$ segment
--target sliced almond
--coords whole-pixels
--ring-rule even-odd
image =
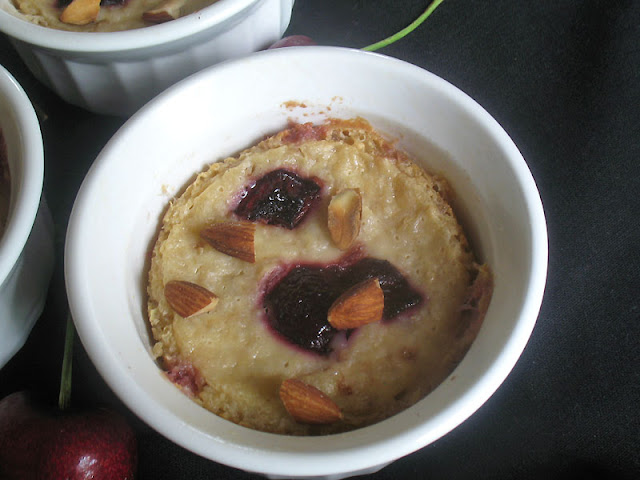
[[[159,24],[168,22],[174,20],[179,17],[174,17],[169,11],[161,9],[153,9],[143,13],[142,17],[145,22],[153,24]]]
[[[332,399],[318,389],[299,380],[295,379],[288,379],[282,382],[279,393],[281,399],[285,407],[289,413],[297,422],[311,424],[326,424],[333,423],[342,419],[343,415],[339,408]]]
[[[94,22],[97,18],[100,11],[100,0],[73,0],[70,4],[66,6],[59,17],[61,22],[74,25],[85,25]]]
[[[184,281],[174,280],[169,282],[165,285],[164,292],[165,298],[176,313],[185,318],[192,317],[212,310],[218,302],[218,297],[213,293],[201,286],[190,282]]]
[[[340,192],[331,199],[328,208],[328,227],[333,241],[337,247],[343,250],[347,250],[353,243],[359,234],[360,230],[362,210],[362,201],[360,193],[357,189],[345,189]]]
[[[143,20],[150,23],[156,24],[163,23],[179,18],[181,15],[181,10],[187,0],[167,0],[156,7],[143,13]]]
[[[248,222],[224,222],[211,225],[205,228],[200,232],[200,236],[218,251],[250,263],[255,263],[255,250],[254,246],[255,224]]]
[[[381,320],[384,307],[384,294],[380,286],[378,278],[372,278],[361,282],[352,287],[345,292],[333,303],[328,312],[328,321],[335,328],[340,330],[357,328],[361,326]]]

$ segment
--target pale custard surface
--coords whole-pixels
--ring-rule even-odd
[[[460,312],[479,268],[462,230],[445,198],[449,191],[445,180],[426,174],[370,128],[363,120],[332,123],[320,138],[302,139],[289,144],[283,132],[236,156],[211,165],[167,209],[153,253],[149,278],[149,318],[155,343],[154,352],[161,359],[188,361],[202,375],[204,386],[194,399],[207,409],[231,421],[259,430],[298,435],[334,433],[375,423],[414,404],[445,379],[464,355],[478,330],[481,319],[470,322]],[[327,357],[302,351],[275,336],[264,320],[261,288],[264,278],[281,264],[335,263],[345,254],[332,243],[327,226],[327,206],[332,196],[345,188],[357,188],[361,193],[363,207],[361,229],[356,243],[368,256],[390,261],[425,298],[423,304],[392,321],[374,323],[359,328],[346,342]],[[233,220],[239,194],[264,174],[283,167],[306,177],[317,177],[323,184],[320,205],[294,230],[257,223],[255,238],[256,263],[250,264],[216,251],[200,239],[199,232],[211,223]],[[296,378],[320,389],[340,407],[345,419],[333,425],[313,426],[294,422],[277,395],[282,380]],[[190,281],[211,290],[220,298],[214,311],[185,319],[173,311],[162,294],[165,283],[176,279]]]

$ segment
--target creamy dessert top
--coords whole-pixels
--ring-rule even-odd
[[[428,394],[451,373],[476,337],[492,294],[490,268],[479,265],[449,203],[452,193],[445,179],[428,174],[362,120],[333,120],[324,125],[295,125],[232,158],[212,164],[168,206],[152,255],[148,287],[148,314],[154,340],[153,350],[170,379],[202,406],[227,419],[250,428],[283,434],[310,435],[334,433],[369,425],[404,410]]]
[[[136,29],[172,20],[195,12],[215,2],[217,0],[0,0],[0,7],[9,12],[25,20],[38,25],[62,30],[84,32],[109,32]]]

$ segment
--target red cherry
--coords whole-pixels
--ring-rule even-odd
[[[53,421],[41,412],[34,409],[29,396],[24,392],[18,392],[5,397],[0,403],[0,478],[6,479],[37,480],[37,473],[35,466],[35,459],[39,458],[44,432],[49,430],[48,422]]]
[[[136,477],[137,461],[137,441],[133,430],[121,416],[110,410],[100,409],[94,411],[70,413],[64,412],[46,413],[33,404],[25,392],[17,392],[0,401],[0,478],[11,480],[45,479],[50,480],[132,480]]]
[[[271,45],[268,49],[272,49],[285,47],[298,46],[303,46],[318,45],[315,41],[309,37],[304,35],[292,35],[283,38]]]
[[[132,430],[122,417],[109,410],[103,409],[89,412],[67,415],[59,418],[54,423],[49,441],[42,447],[39,471],[39,478],[78,480],[134,480],[137,461],[137,445],[135,436]]]

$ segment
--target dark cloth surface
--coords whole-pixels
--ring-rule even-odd
[[[445,0],[431,18],[409,36],[379,52],[420,66],[448,80],[474,98],[504,127],[524,155],[540,190],[549,230],[549,269],[547,287],[538,322],[520,360],[498,391],[466,422],[436,442],[368,477],[374,479],[640,479],[640,200],[640,2],[629,0],[488,1],[484,0]],[[0,397],[18,389],[30,389],[56,402],[66,309],[62,257],[65,227],[78,187],[96,155],[124,119],[91,114],[64,103],[39,84],[21,62],[5,36],[0,36],[0,62],[19,80],[40,113],[46,154],[45,193],[55,220],[58,259],[45,310],[24,348],[0,372]],[[361,48],[404,27],[422,12],[428,2],[413,0],[297,0],[288,33],[309,35],[321,44]],[[80,406],[108,405],[126,415],[137,430],[140,447],[139,477],[143,479],[238,479],[261,478],[198,457],[155,433],[131,414],[102,381],[78,341],[75,348],[74,403]]]

